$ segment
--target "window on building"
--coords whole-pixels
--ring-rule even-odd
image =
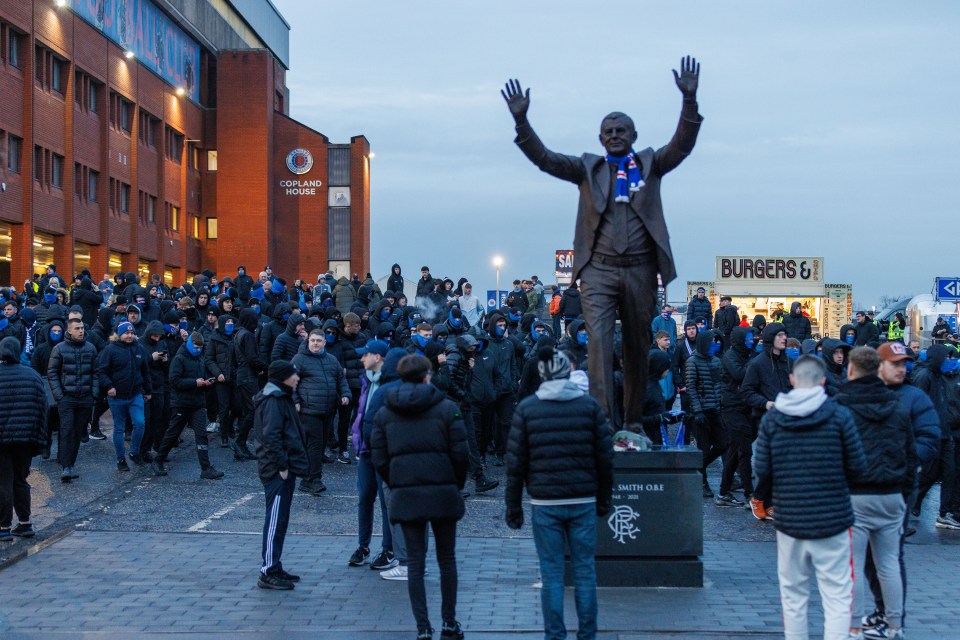
[[[168,220],[167,225],[168,229],[175,232],[179,231],[179,207],[168,205]]]
[[[33,170],[34,176],[34,180],[42,183],[44,172],[44,152],[42,148],[38,146],[35,146],[34,153],[34,165]]]
[[[111,96],[111,123],[114,128],[129,133],[132,129],[133,107],[133,103],[114,92]]]
[[[37,45],[35,48],[35,60],[34,65],[35,79],[42,85],[44,81],[46,66],[46,57],[42,46]]]
[[[217,171],[218,161],[218,150],[207,150],[207,170],[213,172]]]
[[[129,213],[129,203],[131,187],[124,183],[120,183],[119,188],[119,209],[121,213]]]
[[[20,173],[22,145],[22,138],[8,134],[7,139],[7,155],[6,162],[8,170],[15,173]]]
[[[78,198],[83,199],[83,188],[84,184],[83,175],[83,166],[79,163],[75,163],[74,180],[75,190],[75,194]]]
[[[140,143],[147,147],[155,148],[156,144],[157,131],[160,124],[160,120],[149,113],[141,109],[139,117],[139,128],[138,135]]]
[[[62,189],[63,185],[64,161],[64,157],[54,153],[50,155],[52,159],[51,166],[52,169],[51,174],[51,185],[56,188]]]
[[[216,217],[206,218],[207,234],[207,240],[216,240],[218,237],[218,220]]]
[[[97,105],[99,93],[99,85],[93,78],[84,72],[78,70],[75,74],[75,100],[77,107],[81,110],[91,113],[95,113],[99,110]]]
[[[179,164],[182,158],[185,138],[183,134],[168,126],[166,128],[166,154],[167,158]]]
[[[20,53],[23,46],[24,34],[23,34],[8,26],[7,29],[7,64],[19,69],[22,68],[21,56]]]
[[[87,200],[90,202],[97,202],[97,188],[99,177],[99,172],[98,172],[89,168],[87,181],[88,187]]]
[[[94,113],[98,111],[97,103],[99,91],[99,85],[88,78],[88,85],[87,108],[89,112]]]
[[[146,216],[147,222],[151,224],[155,224],[156,220],[156,214],[157,198],[153,196],[148,195],[146,201]]]
[[[55,91],[61,94],[65,94],[66,80],[67,62],[56,56],[51,54],[50,59],[50,68],[51,72],[50,87]]]
[[[194,215],[190,215],[191,237],[198,239],[200,238],[200,218]]]
[[[199,163],[200,151],[197,147],[196,144],[191,142],[192,143],[188,143],[188,166],[194,170],[199,171]]]

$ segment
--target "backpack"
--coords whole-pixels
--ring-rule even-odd
[[[550,303],[549,308],[550,314],[555,316],[560,314],[560,303],[563,296],[553,296]]]

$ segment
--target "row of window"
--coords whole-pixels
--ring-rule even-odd
[[[75,72],[75,79],[74,90],[76,106],[82,111],[88,113],[99,113],[98,99],[103,92],[103,84],[99,82],[86,73],[79,70]]]
[[[17,68],[22,69],[22,58],[21,53],[26,42],[26,35],[8,23],[0,21],[0,61],[7,65]]]
[[[62,95],[65,94],[69,64],[66,60],[42,45],[35,45],[35,77],[40,86],[48,91],[54,91]]]
[[[19,137],[0,129],[0,166],[5,166],[8,171],[15,173],[20,173],[23,144],[23,139]]]

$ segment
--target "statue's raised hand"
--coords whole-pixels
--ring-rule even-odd
[[[530,92],[529,87],[524,93],[518,80],[512,79],[505,84],[505,89],[500,91],[515,121],[519,123],[526,121],[526,115],[530,102]]]
[[[676,70],[672,70],[677,86],[685,98],[695,98],[698,86],[700,66],[695,59],[690,56],[681,59],[681,70],[679,74]]]

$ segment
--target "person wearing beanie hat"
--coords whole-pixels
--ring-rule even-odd
[[[299,381],[299,375],[294,365],[286,359],[277,359],[269,364],[266,385],[254,398],[254,420],[253,435],[259,475],[264,488],[266,512],[262,540],[262,560],[257,585],[262,589],[291,590],[300,577],[284,570],[281,559],[297,476],[305,476],[309,471],[309,461],[302,438],[301,424],[295,405],[294,397]]]
[[[194,332],[178,351],[170,366],[169,376],[171,387],[170,409],[171,419],[152,465],[153,475],[162,476],[168,475],[164,464],[171,449],[176,446],[185,427],[189,425],[194,433],[198,459],[201,470],[200,479],[219,479],[225,475],[210,464],[206,426],[206,391],[213,385],[215,380],[207,369],[203,353],[205,341],[200,332]]]
[[[140,451],[145,425],[144,404],[151,399],[152,386],[147,356],[143,348],[138,342],[133,324],[128,321],[121,321],[116,333],[98,357],[99,389],[106,390],[107,400],[114,421],[113,436],[118,472],[129,472],[129,466],[126,461],[124,436],[127,424],[132,423],[130,458],[137,466],[145,463]]]
[[[522,494],[525,485],[532,502],[532,523],[543,584],[541,594],[545,628],[563,631],[564,549],[569,547],[574,574],[576,607],[580,634],[592,637],[597,628],[597,601],[594,557],[598,516],[605,516],[610,510],[613,480],[613,449],[608,421],[598,402],[569,380],[571,364],[566,355],[546,346],[538,352],[538,368],[543,381],[536,392],[519,403],[515,410],[507,446],[506,523],[512,530],[523,526]]]
[[[766,325],[761,333],[763,351],[749,361],[740,388],[741,399],[751,410],[757,425],[761,417],[773,407],[778,394],[788,392],[793,388],[790,380],[791,360],[785,355],[787,335],[783,323],[773,322]],[[760,476],[750,503],[754,517],[761,520],[767,519],[770,508],[772,487],[770,478]]]

